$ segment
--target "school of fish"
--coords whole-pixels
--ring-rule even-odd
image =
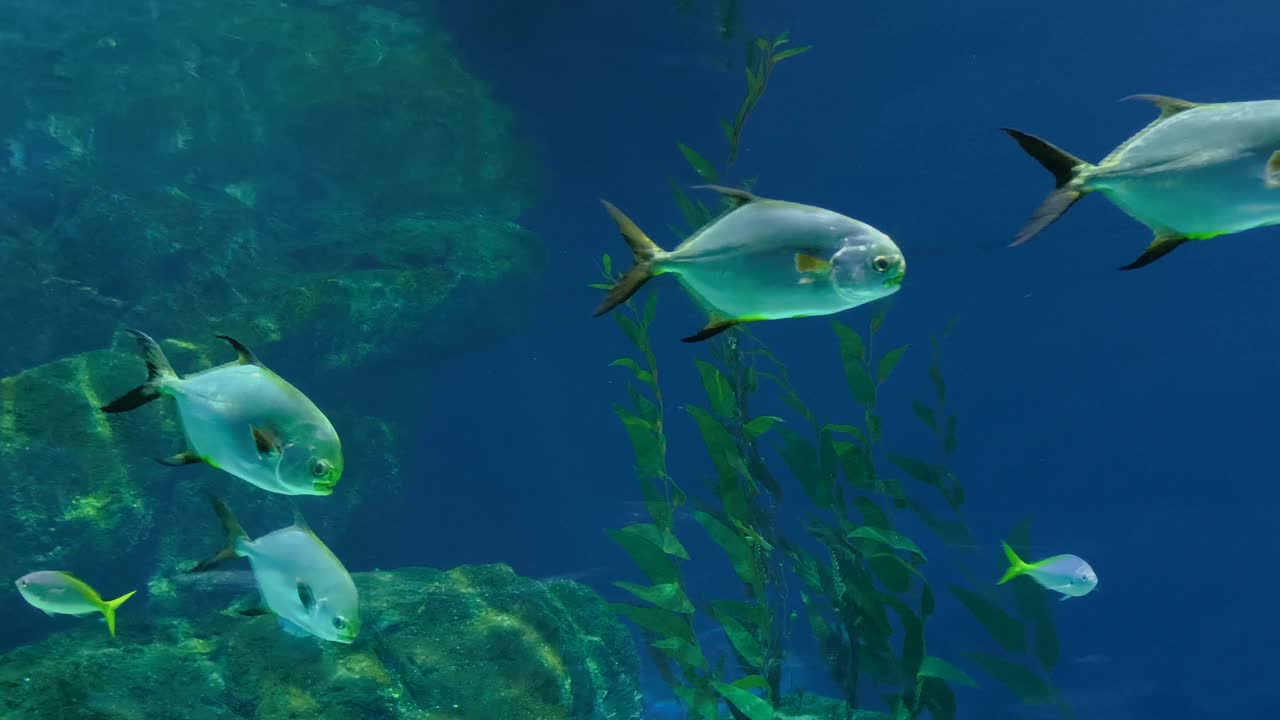
[[[824,208],[772,199],[729,187],[699,186],[721,194],[728,208],[670,251],[662,249],[612,203],[601,201],[634,255],[634,264],[611,286],[593,314],[602,316],[625,302],[656,275],[672,274],[707,315],[706,325],[683,340],[699,343],[742,323],[828,315],[858,307],[901,291],[906,271],[906,256],[890,237],[870,224]],[[1136,95],[1157,107],[1160,116],[1093,165],[1031,134],[1005,127],[1004,131],[1054,176],[1055,186],[1011,242],[1019,246],[1047,228],[1087,193],[1099,192],[1154,234],[1149,246],[1123,270],[1145,267],[1186,243],[1280,223],[1280,100],[1198,103],[1165,96]],[[107,414],[127,412],[165,396],[174,400],[185,439],[185,449],[157,460],[169,466],[200,465],[214,468],[267,492],[287,496],[331,496],[345,470],[339,433],[306,394],[272,371],[238,340],[219,335],[238,356],[230,363],[182,377],[173,369],[158,343],[140,330],[128,329],[146,366],[145,382],[100,408]],[[247,557],[262,606],[245,614],[273,613],[287,633],[341,643],[355,642],[361,626],[358,589],[340,560],[311,530],[294,504],[294,523],[252,540],[223,501],[211,495],[209,500],[225,534],[222,549],[190,570],[203,573],[232,558]],[[14,584],[26,602],[49,615],[102,615],[112,636],[117,633],[116,612],[135,592],[107,601],[85,581],[65,570],[40,570],[20,577]],[[1024,575],[1066,599],[1092,593],[1099,580],[1088,562],[1067,553],[1027,563],[1007,544],[1002,544],[1009,566],[997,585]]]

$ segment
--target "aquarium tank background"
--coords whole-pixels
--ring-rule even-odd
[[[1093,192],[1029,244],[1008,246],[1056,181],[1001,130],[1016,127],[1094,164],[1162,114],[1142,93],[1213,104],[1274,98],[1273,6],[1253,1],[1052,5],[725,0],[547,2],[370,0],[0,0],[0,253],[7,271],[0,287],[0,475],[3,479],[0,718],[446,718],[450,720],[1163,720],[1280,716],[1271,663],[1272,438],[1268,394],[1280,381],[1280,329],[1266,310],[1274,227],[1202,238],[1139,271],[1117,272],[1152,242],[1152,232]],[[665,251],[738,211],[742,202],[705,184],[832,210],[891,236],[909,267],[898,292],[836,313],[739,323],[699,343],[680,342],[724,314],[684,282],[658,274],[604,318],[591,311],[632,266],[632,252],[600,200],[614,204]],[[329,472],[299,424],[313,405],[341,439],[341,477],[330,491],[291,496],[265,486]],[[1054,569],[1079,560],[1097,575],[1076,598]],[[146,380],[155,400],[127,413],[99,411]],[[152,337],[173,374],[140,353],[130,328]],[[787,272],[838,273],[802,251]],[[1006,549],[1036,567],[1005,583]],[[1213,125],[1189,137],[1234,148]],[[1264,149],[1249,187],[1271,182]],[[340,607],[348,573],[360,608]]]

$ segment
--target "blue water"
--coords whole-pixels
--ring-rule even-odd
[[[759,194],[837,209],[888,231],[908,255],[909,272],[878,343],[913,345],[893,392],[905,399],[926,395],[927,337],[959,317],[943,356],[962,446],[952,469],[965,481],[968,518],[993,583],[1003,569],[999,541],[1021,519],[1031,517],[1036,548],[1085,556],[1101,577],[1094,594],[1053,606],[1064,659],[1052,680],[1082,719],[1129,720],[1273,716],[1280,708],[1269,649],[1277,638],[1269,567],[1280,495],[1274,489],[1273,389],[1280,383],[1280,328],[1268,303],[1277,252],[1274,227],[1192,244],[1143,271],[1116,272],[1151,241],[1147,230],[1098,197],[1086,197],[1059,222],[1023,248],[1003,246],[1049,190],[1053,180],[998,129],[1024,129],[1095,162],[1155,116],[1148,104],[1116,100],[1143,91],[1208,102],[1273,97],[1280,70],[1274,60],[1276,8],[1256,1],[1063,4],[978,0],[972,3],[802,0],[788,3],[743,2],[739,36],[725,41],[708,18],[674,14],[668,3],[609,0],[545,3],[475,0],[439,10],[465,68],[488,82],[536,148],[543,182],[540,200],[520,220],[548,246],[550,264],[532,321],[493,348],[432,365],[398,401],[419,406],[425,423],[403,464],[404,500],[383,521],[403,527],[394,543],[366,545],[355,531],[331,544],[350,569],[501,562],[530,577],[571,574],[614,600],[626,597],[610,584],[639,574],[602,530],[642,520],[630,446],[610,406],[625,397],[625,371],[608,364],[632,350],[610,318],[591,318],[600,253],[627,254],[598,198],[613,201],[661,242],[673,243],[664,226],[681,222],[667,183],[698,183],[675,146],[679,140],[722,159],[720,119],[732,116],[745,88],[738,66],[746,37],[783,31],[814,50],[781,65],[745,131],[741,157],[727,181],[759,177]],[[760,324],[751,330],[788,364],[799,391],[820,415],[846,416],[851,406],[829,317]],[[693,362],[709,349],[677,342],[705,319],[668,277],[642,289],[662,296],[653,334],[668,397],[703,401]],[[670,463],[674,472],[695,479],[711,470],[692,418],[672,409]],[[958,690],[961,718],[1042,718],[986,682],[982,691]],[[951,602],[930,623],[929,650],[940,655],[986,640]],[[830,690],[816,647],[800,639],[791,682]],[[681,717],[656,677],[647,676],[652,718]],[[710,593],[737,590],[721,568],[693,569],[691,577]],[[885,407],[885,426],[914,424],[906,400]],[[838,318],[861,330],[871,313],[863,307]]]

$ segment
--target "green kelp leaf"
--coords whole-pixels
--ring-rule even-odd
[[[711,686],[740,712],[750,720],[772,720],[774,713],[774,709],[770,702],[740,687],[718,681],[711,681]]]
[[[926,580],[923,584],[921,598],[921,612],[923,617],[927,618],[933,614],[936,608],[936,602],[933,592],[929,583]]]
[[[622,581],[612,583],[617,587],[628,591],[637,597],[667,611],[683,614],[691,614],[695,612],[695,608],[678,583],[667,583],[650,586],[644,586]]]
[[[716,543],[726,552],[737,575],[744,582],[755,587],[760,581],[757,574],[752,551],[745,540],[735,531],[715,517],[701,510],[694,510],[693,515]]]
[[[896,593],[906,593],[910,588],[910,574],[920,575],[918,571],[898,556],[890,553],[876,553],[866,557],[867,563],[886,588]]]
[[[611,255],[605,252],[602,256],[602,262],[603,274],[608,277],[613,277],[613,267]]]
[[[644,307],[642,315],[642,323],[645,330],[651,325],[656,314],[657,302],[659,293],[655,290],[649,292]]]
[[[627,552],[653,584],[665,584],[677,582],[679,578],[679,570],[670,556],[680,557],[685,560],[689,559],[687,551],[671,533],[663,531],[653,524],[634,524],[618,530],[606,530],[607,534]]]
[[[975,541],[972,534],[964,523],[952,521],[942,518],[934,513],[924,504],[914,500],[908,500],[904,506],[916,514],[933,532],[950,545],[964,547],[970,547],[974,545]]]
[[[739,478],[745,469],[733,438],[721,422],[706,409],[692,405],[684,407],[694,418],[699,428],[710,457],[716,469],[719,480],[717,491],[726,513],[735,518],[746,517],[748,510],[748,504],[743,492]]]
[[[917,675],[921,677],[931,677],[975,688],[979,687],[972,677],[954,665],[940,658],[933,656],[928,656],[923,659]]]
[[[650,423],[638,417],[628,410],[616,404],[614,410],[622,423],[633,448],[637,471],[643,477],[658,477],[662,475],[664,464],[659,440]]]
[[[865,490],[874,488],[874,470],[871,459],[861,445],[836,440],[831,442],[838,459],[846,480],[852,487]]]
[[[794,56],[807,52],[812,49],[813,45],[807,45],[788,49],[777,53],[773,57],[773,61],[776,63]]]
[[[637,325],[635,321],[623,313],[613,313],[617,323],[634,345],[641,349],[645,348],[649,345],[647,336],[643,330]]]
[[[695,201],[689,197],[684,188],[671,180],[670,184],[678,206],[690,230],[695,230],[704,224],[710,215],[700,202]],[[672,232],[674,237],[681,241],[687,236],[688,232],[682,231],[673,227]]]
[[[936,434],[938,431],[938,426],[934,409],[918,401],[913,401],[912,406],[914,412],[919,419]]]
[[[945,467],[902,455],[889,455],[888,460],[913,478],[928,485],[943,489],[943,480],[948,472]]]
[[[679,637],[691,643],[696,643],[696,637],[691,623],[687,615],[672,612],[654,607],[642,606],[616,602],[609,604],[610,609],[616,614],[626,617],[638,626],[660,637]]]
[[[956,431],[957,417],[954,414],[947,419],[944,444],[944,451],[948,454],[954,453],[958,444]]]
[[[710,363],[698,359],[695,363],[702,381],[703,386],[708,398],[710,409],[718,418],[732,418],[736,413],[732,386],[720,370]]]
[[[995,604],[978,594],[963,587],[952,585],[950,589],[975,618],[979,621],[1000,646],[1009,652],[1022,652],[1026,649],[1024,625]]]
[[[587,285],[589,288],[603,290],[608,290],[612,288],[611,284],[603,283],[591,283]]]
[[[710,607],[713,618],[722,616],[734,619],[745,625],[752,626],[758,626],[768,621],[768,615],[766,609],[755,603],[739,600],[719,600],[711,602]]]
[[[676,697],[689,711],[689,718],[705,720],[719,720],[720,716],[719,707],[719,696],[704,686],[686,685],[682,683],[669,683]]]
[[[775,423],[784,422],[781,418],[774,416],[761,416],[755,418],[744,426],[745,431],[751,439],[755,439],[759,437],[769,430]]]
[[[761,689],[767,691],[770,687],[768,681],[763,677],[759,675],[748,675],[733,681],[732,685],[743,690]]]
[[[842,323],[834,322],[834,326],[838,336],[840,351],[847,382],[856,401],[863,406],[870,406],[875,402],[876,387],[865,367],[866,357],[865,343],[857,332]]]
[[[670,637],[650,644],[670,656],[685,668],[704,669],[707,665],[707,661],[699,646],[692,644],[680,637]]]
[[[886,529],[890,527],[890,522],[886,513],[872,500],[866,497],[859,497],[854,499],[853,504],[860,511],[864,525],[869,526]]]
[[[1040,705],[1051,704],[1055,699],[1055,693],[1038,674],[1020,665],[997,656],[975,652],[964,652],[964,657],[998,680],[1024,703],[1032,705]]]
[[[726,613],[712,613],[718,623],[719,622],[731,644],[751,669],[757,670],[763,667],[764,661],[764,650],[754,635],[735,618]]]
[[[935,388],[935,394],[939,408],[945,405],[947,390],[946,384],[940,369],[936,364],[932,364],[928,371],[929,376]]]
[[[873,445],[880,443],[882,436],[882,423],[880,417],[869,408],[864,413],[864,418],[870,440]]]
[[[946,682],[936,677],[923,677],[919,679],[918,691],[919,705],[929,710],[932,720],[954,720],[957,709],[957,701],[954,692]]]
[[[714,184],[718,184],[718,175],[715,169],[708,161],[695,151],[683,143],[677,143],[681,152],[694,170],[709,183]]]
[[[620,358],[610,363],[610,366],[620,366],[625,367],[631,370],[637,380],[656,387],[652,374],[648,371],[640,367],[636,361],[630,358]]]
[[[894,608],[898,615],[903,629],[903,643],[900,664],[903,678],[916,678],[925,656],[925,643],[923,622],[907,604],[897,597],[885,597],[886,602]]]
[[[889,351],[882,357],[878,365],[877,378],[877,383],[884,383],[890,376],[903,357],[909,346],[905,345]]]
[[[907,537],[892,530],[871,526],[864,526],[856,529],[848,535],[852,538],[863,538],[879,542],[893,549],[909,553],[924,561],[926,560],[924,553],[914,541]]]
[[[785,427],[778,427],[775,433],[783,439],[784,445],[779,449],[779,453],[795,478],[799,481],[807,497],[820,509],[836,509],[834,497],[834,475],[826,473],[821,468],[818,454],[814,447],[801,435]]]
[[[734,131],[733,127],[729,122],[722,119],[720,122],[727,141],[732,145],[734,140]]]

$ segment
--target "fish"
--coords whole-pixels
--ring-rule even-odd
[[[171,466],[205,463],[268,491],[276,494],[330,496],[343,473],[344,461],[340,438],[327,417],[306,395],[268,368],[244,345],[229,336],[218,335],[236,350],[237,361],[179,378],[155,340],[140,331],[129,329],[147,366],[146,382],[100,408],[105,413],[126,413],[167,394],[175,399],[188,449],[158,462]]]
[[[686,290],[707,309],[710,316],[705,327],[682,341],[692,343],[706,340],[740,323],[833,314],[891,295],[900,288],[907,267],[903,253],[887,235],[868,224],[820,207],[760,197],[742,190],[713,185],[694,186],[714,190],[730,201],[732,208],[691,235],[670,252],[662,249],[612,203],[601,201],[634,254],[634,265],[614,284],[592,314],[599,317],[623,303],[655,275],[674,274]]]
[[[1011,128],[1001,129],[1055,177],[1055,186],[1010,244],[1021,245],[1059,219],[1084,195],[1097,191],[1131,217],[1149,227],[1155,238],[1135,260],[1117,269],[1132,270],[1149,265],[1188,242],[1280,223],[1280,100],[1215,103],[1199,103],[1166,96],[1143,94],[1125,98],[1149,101],[1161,112],[1158,117],[1096,164],[1090,164],[1040,138]]]
[[[188,573],[206,572],[235,557],[248,558],[262,600],[266,607],[243,611],[247,615],[272,613],[279,617],[285,630],[295,635],[310,635],[324,640],[347,644],[353,643],[360,631],[359,594],[352,578],[339,559],[312,531],[295,505],[293,525],[274,531],[255,540],[249,537],[225,503],[211,494],[209,500],[222,526],[225,536],[225,545],[217,554],[196,564]]]
[[[49,615],[62,614],[80,616],[100,613],[104,616],[111,637],[116,635],[116,610],[137,591],[131,591],[113,600],[106,601],[89,584],[67,571],[37,571],[25,575],[14,582],[25,601]]]
[[[1007,543],[1002,542],[1003,549],[1010,566],[996,584],[1003,584],[1020,575],[1026,575],[1042,586],[1063,595],[1062,600],[1085,595],[1094,590],[1098,582],[1096,574],[1089,564],[1077,556],[1069,554],[1056,555],[1030,564],[1024,562]]]

